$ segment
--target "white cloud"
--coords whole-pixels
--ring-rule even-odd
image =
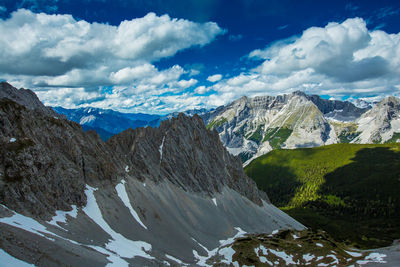
[[[221,80],[222,79],[222,75],[220,74],[217,74],[210,76],[206,79],[211,82],[216,82]]]
[[[385,94],[395,94],[399,92],[400,78],[400,34],[389,34],[383,31],[367,29],[365,21],[360,18],[353,18],[340,23],[330,23],[324,27],[312,27],[304,31],[300,37],[294,37],[276,42],[264,49],[255,50],[249,54],[249,58],[265,59],[263,63],[251,71],[219,82],[212,87],[219,95],[223,95],[227,102],[244,95],[260,95],[289,93],[295,90],[302,90],[308,93],[325,94],[337,97],[346,96],[363,96]]]
[[[78,21],[69,15],[50,15],[42,13],[37,14],[25,9],[21,9],[12,13],[10,18],[0,21],[0,30],[5,38],[0,38],[0,74],[26,79],[27,85],[36,86],[35,81],[41,81],[40,85],[45,86],[47,82],[52,86],[66,86],[70,85],[75,87],[80,81],[80,77],[88,76],[95,77],[108,77],[113,78],[106,84],[129,82],[133,79],[139,79],[140,71],[147,72],[154,72],[154,67],[151,63],[162,58],[173,56],[179,51],[194,46],[202,46],[210,42],[218,35],[224,32],[216,23],[210,22],[200,24],[182,19],[172,19],[168,15],[158,16],[153,13],[148,13],[145,17],[122,22],[117,26],[99,23],[89,23],[82,20]],[[104,78],[92,79],[91,86],[98,86],[105,85]],[[25,77],[33,77],[31,80]]]
[[[188,88],[195,85],[198,81],[195,79],[191,78],[190,80],[180,80],[178,83],[179,86],[184,89]]]
[[[209,88],[205,87],[207,86],[201,85],[203,86],[198,86],[195,90],[194,92],[198,94],[203,94],[209,91]]]
[[[195,69],[187,71],[177,65],[160,70],[152,63],[164,58],[173,56],[179,51],[195,46],[205,46],[225,31],[213,22],[197,23],[182,19],[171,18],[167,15],[160,16],[150,13],[141,18],[123,21],[117,26],[100,23],[91,23],[81,20],[77,20],[70,15],[50,15],[43,13],[35,13],[23,8],[11,13],[9,18],[0,21],[0,31],[4,37],[0,39],[0,77],[20,87],[33,88],[47,105],[62,105],[68,107],[75,107],[83,105],[92,105],[117,109],[125,109],[146,104],[150,107],[157,102],[154,97],[164,93],[181,94],[186,89],[196,85],[198,81],[192,78],[183,79],[182,74],[197,75]],[[104,93],[103,86],[114,88],[111,93]]]

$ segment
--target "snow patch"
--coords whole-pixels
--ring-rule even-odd
[[[233,243],[236,238],[242,237],[247,233],[244,231],[239,227],[235,227],[235,228],[238,232],[232,237],[225,240],[221,240],[219,241],[220,245],[221,246],[225,246]]]
[[[72,205],[72,210],[70,211],[60,211],[62,210],[56,211],[56,215],[52,218],[52,220],[48,222],[48,223],[58,227],[60,227],[58,223],[66,223],[67,219],[67,215],[73,218],[76,218],[78,213],[76,205]]]
[[[315,256],[308,253],[303,255],[303,261],[304,259],[307,263],[308,262],[315,258]]]
[[[259,249],[255,248],[255,252],[256,254],[259,258],[260,262],[264,263],[268,263],[271,266],[275,265],[265,257],[260,255],[266,255],[264,256],[268,255],[268,252],[266,248],[262,245],[259,246],[261,247],[257,248]]]
[[[107,259],[112,263],[106,266],[129,266],[128,262],[127,262],[121,258],[113,252],[98,246],[88,245],[79,243],[73,240],[71,240],[50,232],[46,230],[46,227],[41,224],[33,219],[17,213],[9,209],[5,206],[0,204],[4,208],[14,213],[13,216],[9,217],[0,218],[0,222],[13,226],[43,237],[51,241],[55,241],[54,239],[49,237],[43,234],[47,234],[64,240],[76,245],[85,246],[89,247],[107,256]],[[13,266],[18,266],[17,264]]]
[[[212,198],[213,203],[214,201],[215,206],[217,206],[217,203],[216,198]]]
[[[126,173],[130,172],[129,171],[129,167],[130,166],[126,165],[125,170]]]
[[[255,249],[256,254],[257,254],[261,262],[261,259],[260,250],[264,256],[266,256],[269,254],[273,254],[277,257],[284,260],[286,263],[286,265],[294,264],[298,264],[295,262],[294,263],[293,256],[291,255],[289,255],[282,251],[278,251],[273,249],[267,248],[266,248],[262,245],[259,246],[261,247]],[[265,263],[267,263],[266,262],[272,266],[274,266],[274,264],[273,263],[268,261],[265,257],[263,257],[262,262]]]
[[[275,230],[270,234],[274,235],[278,233],[279,231],[280,230]]]
[[[235,250],[234,250],[229,246],[230,247],[225,247],[219,250],[218,254],[224,257],[224,260],[221,261],[221,263],[225,263],[228,264],[232,263],[232,258],[235,252]]]
[[[293,265],[297,264],[297,263],[293,261],[293,256],[291,255],[285,254],[287,253],[283,251],[279,251],[272,249],[267,249],[268,251],[269,252],[275,255],[279,258],[283,259],[286,263],[286,265],[290,265],[293,264]]]
[[[319,243],[316,243],[316,246],[321,247],[323,247],[323,244]]]
[[[139,256],[150,259],[155,259],[146,253],[146,251],[150,251],[153,247],[151,245],[143,241],[133,241],[126,238],[122,235],[114,231],[103,218],[101,211],[97,203],[94,193],[97,189],[86,185],[85,193],[87,197],[87,205],[83,209],[87,216],[90,218],[98,225],[108,234],[113,238],[106,245],[106,249],[116,253],[119,257],[132,258]]]
[[[327,257],[333,258],[334,261],[329,264],[339,264],[339,262],[338,258],[334,255],[327,255]]]
[[[87,124],[97,119],[96,118],[94,115],[88,115],[90,116],[85,116],[81,118],[79,124],[84,125],[82,124]]]
[[[359,260],[355,263],[362,265],[369,263],[387,263],[383,258],[387,257],[386,256],[385,254],[374,252],[375,253],[371,253],[363,260]]]
[[[36,266],[32,264],[29,264],[12,256],[6,252],[4,250],[0,249],[0,262],[2,267],[21,267]]]
[[[0,205],[3,207],[8,210],[13,212],[14,214],[10,217],[6,217],[0,218],[0,222],[3,223],[13,226],[43,237],[49,240],[54,241],[54,239],[49,237],[43,234],[48,234],[54,236],[58,236],[53,233],[49,232],[46,227],[35,220],[31,218],[12,211],[5,206],[1,204]]]
[[[126,190],[125,183],[126,183],[125,180],[121,180],[121,183],[116,186],[116,190],[119,197],[127,208],[128,208],[131,214],[134,218],[141,226],[147,230],[147,228],[141,220],[137,213],[136,212],[133,208],[130,201]]]
[[[16,142],[16,138],[12,137],[12,139],[11,137],[9,142],[11,143]]]
[[[345,249],[345,252],[353,257],[361,257],[362,255],[362,254],[357,252],[347,251]]]

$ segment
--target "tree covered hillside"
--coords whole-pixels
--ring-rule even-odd
[[[400,144],[365,145],[361,144],[337,144],[321,147],[290,150],[274,150],[269,153],[254,160],[245,169],[247,175],[254,179],[259,187],[267,193],[273,203],[307,226],[316,229],[324,229],[337,239],[362,248],[369,248],[390,245],[394,239],[400,238],[400,195]]]

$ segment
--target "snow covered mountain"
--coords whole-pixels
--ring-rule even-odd
[[[356,133],[359,135],[350,142],[354,143],[375,143],[396,142],[400,142],[400,99],[392,96],[388,96],[377,104],[370,110],[365,113],[356,121],[357,126]]]
[[[258,190],[254,182],[245,175],[240,160],[229,154],[222,144],[217,133],[206,129],[200,116],[188,117],[182,114],[170,120],[163,121],[158,128],[144,127],[124,131],[103,142],[94,131],[84,132],[79,124],[66,119],[45,108],[31,91],[20,91],[4,83],[0,87],[0,147],[0,259],[8,264],[24,267],[27,263],[39,266],[104,266],[109,264],[116,266],[212,266],[214,257],[223,258],[231,264],[229,255],[218,249],[233,242],[233,237],[249,233],[270,233],[278,229],[305,229],[302,225],[272,205],[264,192]],[[19,101],[25,92],[32,98],[28,101]]]
[[[231,153],[240,156],[244,162],[278,148],[285,148],[312,147],[336,143],[340,142],[340,132],[346,130],[344,124],[358,119],[369,108],[359,108],[349,102],[333,100],[326,100],[314,95],[310,96],[298,91],[287,95],[254,97],[254,98],[243,97],[226,106],[219,107],[203,117],[208,128],[214,129],[219,133],[221,140]],[[336,127],[341,127],[339,133]],[[340,121],[340,125],[334,124]]]

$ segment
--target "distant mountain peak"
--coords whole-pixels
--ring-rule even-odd
[[[357,134],[350,131],[348,127],[354,129],[347,124],[355,121],[371,107],[360,108],[349,102],[345,101],[323,99],[317,95],[308,95],[300,90],[288,94],[273,96],[258,96],[251,98],[241,98],[215,110],[206,115],[202,116],[209,128],[218,130],[221,140],[231,153],[241,156],[246,163],[250,159],[266,153],[272,149],[281,148],[310,147],[340,142],[340,140],[354,139]]]

